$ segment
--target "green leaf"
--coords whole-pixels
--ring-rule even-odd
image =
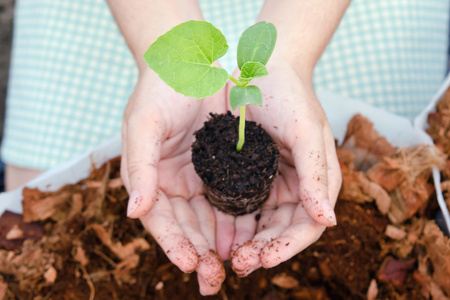
[[[230,104],[233,110],[239,107],[250,104],[262,106],[262,92],[258,87],[253,85],[244,87],[238,86],[236,85],[231,88],[229,98],[230,96]]]
[[[213,66],[213,63],[227,52],[228,48],[227,41],[221,32],[210,23],[203,21],[187,21],[176,26],[158,38],[148,49],[144,55],[144,59],[150,68],[154,70],[159,76],[164,81],[177,92],[189,97],[203,98],[213,95],[224,87],[229,78],[229,76],[226,70]]]
[[[263,77],[268,75],[268,71],[264,65],[258,62],[247,62],[242,66],[239,80],[243,83],[247,83],[251,81],[253,79]]]
[[[246,29],[242,34],[239,41],[237,51],[237,58],[239,69],[242,70],[242,66],[247,62],[258,62],[265,65],[269,59],[274,49],[277,35],[276,27],[272,23],[260,22]]]

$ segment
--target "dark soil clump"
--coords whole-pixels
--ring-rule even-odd
[[[236,145],[238,141],[238,133],[239,119],[229,113],[222,115],[211,114],[211,119],[204,123],[204,127],[195,133],[196,140],[192,147],[192,160],[196,171],[206,186],[206,195],[213,205],[223,212],[233,215],[243,215],[256,210],[268,197],[271,184],[275,178],[277,172],[279,151],[274,141],[261,126],[251,121],[246,121],[245,138],[245,143],[241,152],[236,152]]]

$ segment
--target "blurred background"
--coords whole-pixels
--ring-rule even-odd
[[[14,6],[14,0],[0,0],[0,142],[3,132],[3,123],[5,108],[5,103],[7,82],[9,67],[9,62],[11,45],[12,33],[13,10]],[[4,167],[3,163],[0,163],[0,191],[2,191],[4,186],[3,182],[4,174]]]
[[[0,138],[3,131],[3,119],[4,113],[6,92],[9,64],[10,50],[11,48],[12,30],[13,12],[14,0],[0,0],[0,118]]]

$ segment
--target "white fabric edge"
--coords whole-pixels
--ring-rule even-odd
[[[98,167],[107,161],[121,154],[121,138],[119,134],[107,140],[91,150],[84,153],[54,168],[50,169],[34,179],[30,181],[23,186],[15,190],[8,192],[0,193],[0,216],[6,209],[18,213],[22,212],[21,204],[23,187],[37,188],[43,191],[54,191],[66,184],[74,184],[88,176],[92,170],[93,166]]]
[[[430,136],[425,132],[428,127],[428,116],[431,112],[435,112],[438,101],[440,101],[448,89],[450,85],[450,74],[448,74],[440,87],[429,103],[414,120],[414,125],[415,129],[421,131],[424,135]],[[437,167],[433,167],[433,177],[434,185],[436,190],[437,200],[439,206],[443,214],[444,220],[449,233],[450,231],[450,214],[443,195],[440,185],[441,180],[441,176],[439,171]]]

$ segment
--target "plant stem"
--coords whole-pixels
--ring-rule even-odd
[[[237,79],[230,75],[229,74],[229,79],[235,83],[237,85],[243,87],[245,87],[245,85],[244,85]]]
[[[245,110],[246,106],[245,105],[240,107],[240,111],[239,130],[239,139],[236,148],[237,152],[239,152],[241,151],[245,141]]]

